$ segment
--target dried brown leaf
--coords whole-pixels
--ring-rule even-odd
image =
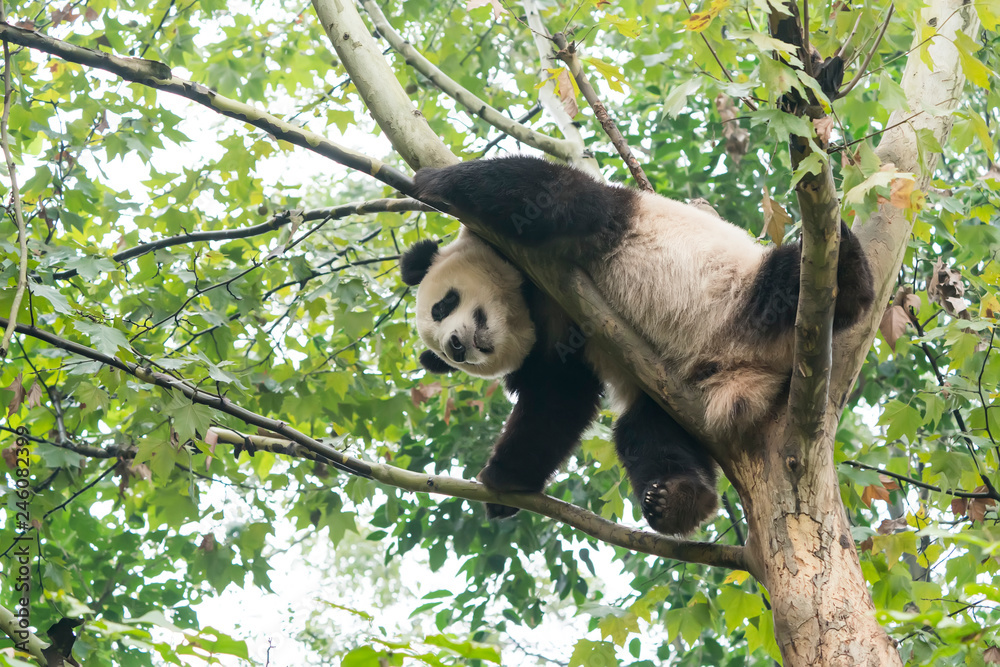
[[[893,351],[895,351],[895,344],[905,331],[909,319],[902,307],[895,305],[891,305],[886,310],[879,325],[879,330],[885,340]]]
[[[9,469],[16,470],[17,466],[17,455],[16,453],[17,445],[13,444],[0,451],[0,455],[3,459]]]
[[[834,124],[833,119],[828,116],[812,120],[818,137],[821,143],[821,146],[825,148],[829,145]]]
[[[881,522],[876,531],[879,535],[888,535],[908,529],[907,521],[905,517],[900,517],[896,519],[886,519]]]
[[[206,552],[210,552],[215,550],[217,545],[216,539],[212,533],[206,533],[203,537],[199,545],[198,549]]]
[[[576,98],[576,89],[568,70],[562,69],[555,80],[555,87],[562,103],[564,109],[569,116],[573,119],[579,112],[579,107]]]
[[[14,380],[5,389],[14,393],[13,397],[8,405],[8,418],[19,410],[26,394],[22,381],[22,373],[18,373]]]
[[[995,646],[991,646],[984,651],[983,658],[985,664],[1000,664],[1000,648]]]
[[[785,209],[777,202],[771,199],[766,189],[763,191],[762,209],[763,208],[765,224],[761,236],[762,238],[765,233],[777,245],[781,245],[786,226],[792,225],[792,219]]]
[[[955,498],[950,502],[951,510],[956,517],[961,517],[966,515],[968,510],[968,500],[964,498]]]
[[[442,387],[440,380],[426,385],[420,385],[416,386],[411,389],[411,399],[415,407],[425,403],[433,397],[441,393]]]
[[[41,405],[41,400],[43,393],[41,383],[35,380],[26,395],[26,402],[29,408],[38,407]]]
[[[871,502],[875,500],[882,500],[889,504],[890,498],[889,491],[880,485],[870,485],[866,486],[862,494],[862,502],[864,502],[867,507],[871,507]]]
[[[879,474],[879,480],[887,490],[899,490],[900,487],[894,478],[888,475],[883,474]]]

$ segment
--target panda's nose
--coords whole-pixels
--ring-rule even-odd
[[[449,341],[449,355],[455,362],[463,362],[466,355],[466,349],[457,335],[453,334]]]

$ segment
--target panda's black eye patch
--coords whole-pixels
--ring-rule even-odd
[[[446,293],[444,297],[432,306],[431,311],[432,318],[435,322],[439,322],[452,313],[458,307],[460,300],[460,294],[453,288]]]
[[[485,313],[482,308],[476,308],[473,314],[475,323],[477,329],[485,329],[487,324],[487,318]]]

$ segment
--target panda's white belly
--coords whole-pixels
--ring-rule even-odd
[[[765,250],[743,230],[711,214],[688,205],[651,194],[644,194],[639,198],[633,228],[616,253],[604,259],[600,266],[590,267],[595,282],[612,304],[665,358],[679,360],[720,352],[721,337],[731,337],[732,320],[761,264]]]

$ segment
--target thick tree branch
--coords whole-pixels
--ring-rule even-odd
[[[829,385],[832,360],[833,318],[836,297],[840,218],[839,199],[827,155],[816,153],[816,138],[814,133],[809,137],[795,136],[790,137],[790,152],[793,169],[798,169],[806,159],[820,157],[818,173],[805,172],[795,186],[802,217],[800,283],[795,325],[794,354],[789,399],[789,422],[800,451],[795,455],[805,459],[805,469],[821,474],[820,469],[831,464],[829,447],[818,453],[815,446],[824,440],[818,436],[823,427],[829,396]],[[786,15],[773,7],[768,22],[773,37],[798,46],[798,54],[804,76],[811,76],[811,54],[808,48],[808,25],[803,28],[795,3],[785,3]],[[813,118],[826,117],[822,107],[805,104],[803,109]],[[822,459],[812,460],[814,452]]]
[[[625,163],[640,189],[650,192],[655,191],[617,126],[611,118],[583,70],[577,53],[575,44],[569,44],[562,33],[557,33],[552,37],[559,50],[557,54],[558,58],[566,63],[584,97],[593,110],[599,122]]]
[[[225,397],[198,389],[186,381],[107,355],[34,327],[18,325],[17,331],[59,348],[116,368],[146,383],[181,392],[195,403],[203,404],[250,424],[279,434],[282,438],[275,442],[271,439],[242,434],[224,429],[213,429],[219,440],[251,448],[269,448],[279,443],[290,453],[312,460],[321,461],[347,472],[411,491],[438,493],[475,501],[500,503],[536,512],[570,525],[598,539],[619,546],[662,557],[735,569],[747,569],[742,547],[677,540],[658,534],[630,528],[605,520],[586,510],[542,494],[494,493],[478,482],[408,471],[381,463],[364,461],[344,454],[335,448],[308,436],[279,421],[267,418],[238,406]],[[0,324],[6,325],[6,320],[0,317]]]
[[[401,157],[414,169],[425,166],[440,167],[455,163],[457,159],[432,130],[419,110],[415,108],[386,61],[360,16],[353,0],[313,0],[313,5],[322,25],[366,107]]]
[[[247,238],[274,231],[288,224],[298,215],[301,222],[325,220],[333,220],[356,214],[360,215],[381,212],[430,211],[435,209],[413,198],[391,199],[385,198],[344,204],[333,207],[305,210],[281,211],[264,223],[242,228],[212,231],[194,232],[163,238],[136,246],[112,255],[114,261],[122,263],[162,248],[204,242]],[[52,278],[59,280],[75,277],[78,273],[75,268],[54,273]]]
[[[48,644],[26,629],[20,627],[18,618],[6,607],[0,606],[0,630],[13,641],[18,650],[26,649],[27,653],[33,657],[41,665],[46,666],[50,664],[45,654]]]
[[[923,59],[911,54],[904,70],[901,83],[911,107],[934,109],[941,114],[924,113],[902,122],[913,114],[904,109],[891,114],[876,153],[883,163],[893,163],[898,171],[916,173],[916,188],[923,190],[928,186],[939,156],[918,147],[917,131],[930,130],[940,145],[946,145],[953,121],[950,112],[957,108],[965,82],[959,52],[954,42],[959,29],[969,36],[977,33],[979,20],[973,6],[960,0],[930,0],[929,6],[921,10],[919,25],[935,25],[939,34],[928,44],[929,58],[934,64],[934,69],[928,68]],[[895,288],[896,278],[913,224],[906,212],[886,203],[879,206],[878,212],[854,230],[866,253],[874,278],[876,294],[875,305],[863,321],[835,341],[834,355],[838,360],[831,384],[831,395],[840,407],[845,403],[877,330],[883,311],[879,304],[887,303]],[[919,29],[914,35],[914,46],[922,41]]]
[[[430,80],[440,90],[455,100],[473,114],[479,117],[489,124],[522,142],[564,161],[573,161],[578,155],[578,148],[568,140],[554,138],[538,132],[505,115],[491,106],[449,77],[420,53],[394,29],[374,0],[363,0],[363,6],[380,34],[387,40],[394,50],[401,54],[407,63]]]
[[[173,76],[169,67],[157,61],[135,58],[125,58],[82,47],[29,30],[0,23],[0,39],[57,56],[65,60],[110,72],[126,80],[177,95],[198,103],[228,117],[243,121],[267,132],[280,139],[317,153],[347,167],[366,173],[406,194],[412,193],[412,180],[397,169],[378,160],[339,145],[320,135],[289,123],[255,107],[226,97],[203,85]]]
[[[746,570],[742,547],[678,540],[654,533],[616,524],[579,507],[540,493],[496,493],[477,482],[444,476],[412,472],[382,463],[370,463],[372,479],[402,489],[420,493],[432,493],[461,498],[472,501],[500,503],[538,513],[576,528],[596,539],[628,549],[661,557],[734,569]],[[247,436],[227,429],[212,428],[219,441],[239,445],[248,441],[255,447],[270,451],[291,444],[284,440],[254,435]]]

